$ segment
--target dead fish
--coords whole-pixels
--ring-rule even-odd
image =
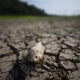
[[[29,51],[28,55],[27,59],[28,57],[28,61],[33,62],[38,62],[43,59],[43,55],[44,55],[45,48],[42,44],[42,42],[37,42]]]

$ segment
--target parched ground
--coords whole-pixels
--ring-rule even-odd
[[[70,18],[36,18],[32,19],[23,19],[5,20],[0,20],[0,80],[80,80],[80,19]],[[28,53],[28,46],[32,44],[36,39],[40,40],[46,48],[44,55],[44,59],[38,63],[28,63],[26,60],[26,56]]]

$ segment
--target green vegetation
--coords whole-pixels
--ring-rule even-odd
[[[80,19],[80,15],[74,16],[55,16],[57,15],[49,16],[50,15],[46,16],[38,16],[32,15],[34,16],[30,15],[32,16],[25,15],[27,16],[19,16],[21,15],[17,16],[18,15],[14,16],[16,15],[12,16],[8,15],[9,16],[6,15],[2,15],[4,16],[0,16],[0,20],[7,20],[20,19],[27,19],[31,21],[33,19],[44,19],[45,17],[46,21],[48,19],[49,20],[50,19],[49,23],[52,25],[53,25],[53,29],[55,25],[54,25],[54,21],[52,20],[58,20],[56,19],[61,20],[65,20],[76,19]]]
[[[34,28],[35,32],[38,32],[39,28],[38,30],[38,26],[35,26]]]
[[[0,19],[27,19],[38,18],[37,16],[0,16]]]
[[[25,54],[22,54],[23,59],[25,56]]]
[[[16,16],[18,15],[14,16],[8,16],[4,15],[6,16],[0,16],[0,19],[28,19],[39,18],[40,20],[40,18],[53,19],[80,19],[80,18],[79,14],[78,16]],[[52,23],[52,21],[49,22]]]
[[[43,38],[43,32],[40,32],[38,35],[39,38]]]
[[[61,32],[61,30],[60,29],[56,29],[55,32],[56,34],[60,34]]]
[[[0,15],[13,15],[11,16],[15,15],[19,16],[24,15],[35,15],[42,16],[47,15],[43,10],[39,9],[32,5],[28,5],[27,3],[21,2],[18,0],[0,0]]]
[[[39,28],[38,26],[35,26],[34,29],[35,32],[38,32],[37,36],[39,37],[37,38],[43,38],[43,33]]]

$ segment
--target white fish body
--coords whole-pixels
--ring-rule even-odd
[[[30,49],[28,59],[29,57],[29,61],[33,62],[37,62],[41,60],[43,57],[43,53],[44,55],[45,48],[42,44],[41,42],[38,42]]]

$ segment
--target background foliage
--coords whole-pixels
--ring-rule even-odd
[[[0,15],[35,15],[42,16],[47,15],[43,10],[39,9],[32,5],[28,5],[27,3],[21,2],[18,0],[0,0]]]

